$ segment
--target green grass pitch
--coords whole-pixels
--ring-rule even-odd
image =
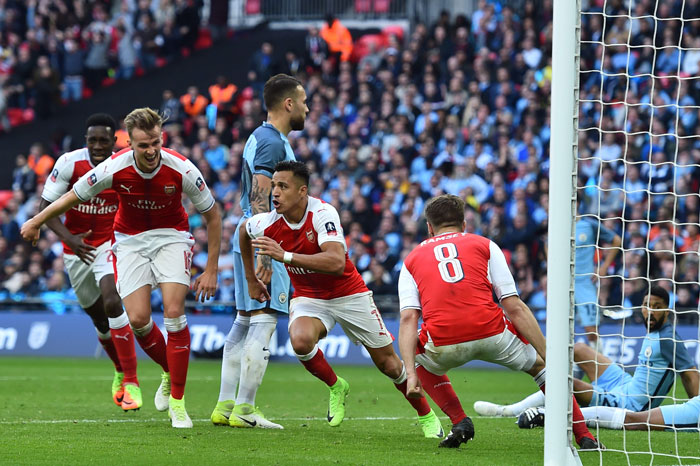
[[[337,366],[336,371],[350,382],[346,421],[338,428],[330,428],[325,420],[328,392],[324,385],[305,371],[301,365],[271,363],[257,398],[258,403],[267,417],[284,425],[285,430],[239,429],[212,426],[208,419],[218,394],[220,363],[216,361],[191,361],[186,396],[188,410],[194,421],[194,429],[178,430],[171,428],[166,414],[154,410],[153,396],[159,382],[159,371],[151,361],[140,361],[139,370],[145,405],[139,412],[124,413],[110,400],[111,369],[108,360],[0,357],[0,464],[245,464],[249,465],[342,464],[352,465],[403,464],[542,465],[544,429],[519,430],[512,419],[490,419],[475,417],[476,438],[457,450],[438,449],[436,440],[423,438],[412,410],[387,379],[371,366]],[[472,403],[480,398],[502,403],[512,401],[533,392],[534,384],[528,375],[502,371],[463,369],[449,373],[468,413],[473,413]],[[700,457],[700,440],[697,433],[635,432],[600,431],[600,438],[610,448],[649,452],[650,446],[658,453]],[[583,464],[628,464],[627,458],[618,452],[588,452],[581,455]],[[630,455],[630,464],[679,464],[678,460],[667,456],[652,456],[648,454]],[[446,430],[450,427],[449,421],[437,409]],[[699,463],[698,459],[687,459],[682,464]]]

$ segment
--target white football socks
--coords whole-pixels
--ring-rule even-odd
[[[243,356],[241,362],[241,374],[236,404],[249,404],[254,406],[256,393],[262,381],[270,356],[269,344],[272,334],[275,330],[278,317],[274,314],[259,314],[250,317],[250,327],[247,334],[243,348]]]
[[[626,414],[626,410],[621,408],[599,406],[589,407],[580,408],[588,427],[599,427],[603,428],[621,430],[624,425],[624,421]]]
[[[541,390],[532,394],[519,402],[509,405],[505,406],[505,411],[508,412],[508,415],[518,416],[524,411],[529,408],[539,407],[544,406],[545,400],[545,395]]]
[[[236,392],[240,378],[241,370],[241,356],[244,343],[250,327],[250,316],[238,315],[235,320],[226,338],[223,351],[221,374],[221,383],[220,388],[219,401],[236,400]]]

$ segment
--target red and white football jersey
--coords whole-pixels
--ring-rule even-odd
[[[422,310],[423,323],[420,340],[424,343],[430,338],[436,346],[450,345],[489,337],[503,332],[506,322],[504,312],[493,300],[494,291],[499,300],[518,294],[514,281],[502,252],[498,246],[488,239],[478,235],[463,233],[448,233],[425,240],[406,257],[399,276],[399,294],[401,310],[409,308]]]
[[[65,215],[65,225],[72,234],[79,234],[92,230],[92,234],[84,239],[86,243],[96,247],[111,240],[115,215],[118,209],[119,201],[115,190],[107,189],[88,201],[80,204],[67,211]],[[87,147],[61,155],[56,162],[51,173],[45,183],[41,198],[53,203],[69,190],[85,174],[95,167],[91,161]],[[64,253],[73,254],[69,247],[64,242]]]
[[[199,212],[205,212],[212,208],[215,202],[200,172],[190,160],[174,151],[163,148],[161,152],[161,163],[157,169],[150,173],[144,173],[136,165],[132,150],[123,150],[90,171],[72,187],[79,200],[87,200],[110,188],[117,192],[119,199],[119,206],[114,223],[114,232],[127,235],[134,235],[156,229],[173,229],[179,231],[189,231],[188,217],[182,203],[181,194],[185,192]]]
[[[327,242],[336,242],[342,244],[345,250],[345,268],[342,276],[338,276],[321,273],[290,265],[285,264],[294,288],[294,297],[307,297],[319,299],[332,299],[369,291],[348,256],[343,231],[338,214],[334,207],[316,198],[309,197],[306,211],[300,223],[292,224],[274,210],[251,217],[246,224],[247,233],[252,238],[263,236],[271,238],[278,242],[285,251],[302,254],[316,254],[322,252],[320,245]]]

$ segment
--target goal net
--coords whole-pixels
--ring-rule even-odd
[[[595,405],[621,406],[642,413],[661,405],[681,405],[697,394],[697,377],[689,365],[697,366],[700,353],[698,325],[700,206],[700,0],[555,0],[553,18],[552,125],[547,330],[547,425],[545,433],[545,463],[561,464],[564,453],[572,464],[579,462],[571,446],[571,392]],[[667,426],[667,431],[591,428],[608,450],[597,454],[601,464],[677,464],[700,463],[700,436],[696,417],[694,429]],[[647,321],[642,313],[643,303],[655,301],[650,292],[656,285],[668,293],[670,311]],[[595,349],[611,360],[618,379],[582,345]],[[591,387],[575,381],[574,377],[597,382]],[[692,402],[684,412],[700,414]]]

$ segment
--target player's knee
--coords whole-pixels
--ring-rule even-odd
[[[400,360],[397,356],[393,355],[388,355],[376,359],[375,362],[376,367],[384,374],[390,378],[395,379],[401,375],[402,369],[402,364]]]
[[[115,294],[109,295],[103,298],[105,311],[108,317],[114,318],[120,316],[124,312],[123,309],[121,300],[119,296]]]
[[[576,359],[577,355],[581,355],[583,354],[590,349],[589,345],[583,342],[576,342],[574,346],[574,355]]]
[[[295,353],[299,355],[303,355],[308,354],[312,351],[317,341],[309,334],[305,332],[293,331],[290,334],[290,342]]]
[[[142,329],[147,326],[150,322],[151,319],[150,316],[138,316],[134,315],[136,316],[129,316],[129,320],[130,324],[131,327],[136,330],[138,329]]]

